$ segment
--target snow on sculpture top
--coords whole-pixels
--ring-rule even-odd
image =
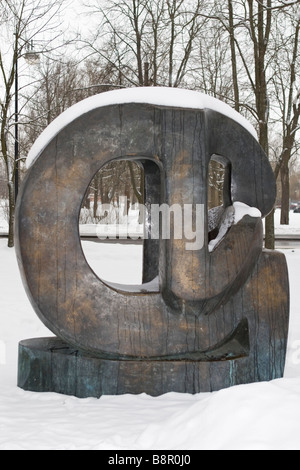
[[[223,103],[195,92],[160,88],[139,88],[102,94],[80,103],[61,116],[46,130],[31,152],[29,163],[37,160],[27,173],[17,202],[16,219],[16,253],[27,294],[38,316],[57,337],[22,342],[20,346],[19,377],[18,383],[24,390],[65,392],[80,397],[128,393],[158,395],[169,392],[195,393],[212,391],[248,382],[272,380],[283,376],[288,332],[289,304],[289,288],[285,257],[280,253],[263,250],[263,227],[261,217],[269,214],[274,205],[276,188],[273,170],[247,121]],[[94,176],[104,165],[119,159],[136,160],[144,171],[143,195],[146,208],[147,236],[144,240],[142,282],[139,286],[112,285],[98,277],[89,264],[82,249],[78,221],[83,199]],[[223,205],[210,209],[208,203],[209,167],[212,160],[224,167]],[[152,216],[152,207],[168,208],[158,219],[174,228],[163,237],[163,225]],[[63,348],[63,356],[56,367],[51,367]],[[175,224],[187,229],[178,234]],[[181,211],[175,222],[175,206]],[[156,278],[159,282],[149,288],[149,284]]]
[[[237,122],[246,129],[257,139],[257,134],[251,123],[227,104],[213,97],[195,91],[175,88],[157,87],[137,87],[106,92],[88,98],[76,104],[64,112],[49,125],[38,138],[28,154],[26,165],[29,169],[51,140],[65,127],[79,117],[97,108],[113,105],[128,103],[146,103],[160,106],[199,109],[211,109],[220,113],[228,117]]]

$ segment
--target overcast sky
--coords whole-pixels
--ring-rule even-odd
[[[66,11],[66,13],[63,17],[65,24],[67,28],[74,29],[79,28],[83,33],[87,33],[88,31],[93,29],[93,17],[87,14],[89,8],[84,5],[92,5],[94,2],[94,0],[72,0],[69,6]]]

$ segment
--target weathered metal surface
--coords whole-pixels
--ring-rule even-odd
[[[106,163],[119,158],[139,160],[145,167],[146,205],[155,203],[178,204],[202,204],[207,208],[207,185],[209,161],[214,155],[222,159],[230,170],[231,177],[224,200],[227,205],[239,201],[258,208],[264,217],[272,209],[275,197],[275,182],[269,162],[255,139],[237,123],[215,111],[180,109],[138,104],[111,105],[90,112],[65,127],[50,143],[28,173],[18,203],[16,229],[17,254],[24,284],[35,311],[48,328],[73,347],[104,361],[120,361],[120,367],[127,371],[124,380],[129,383],[132,369],[139,375],[144,366],[147,377],[134,387],[135,381],[125,389],[131,393],[151,392],[158,375],[152,373],[154,367],[171,375],[157,390],[161,393],[173,390],[173,383],[184,381],[184,391],[205,391],[219,389],[228,385],[275,378],[283,375],[288,327],[289,297],[288,276],[284,257],[277,253],[262,251],[262,219],[247,216],[230,230],[217,248],[211,254],[208,249],[208,211],[204,212],[203,236],[205,245],[198,251],[185,251],[186,240],[145,240],[144,267],[144,283],[158,276],[159,288],[152,291],[141,286],[134,290],[121,286],[111,286],[101,281],[87,264],[80,242],[78,220],[83,197],[94,174]],[[247,323],[249,337],[240,359],[234,359],[233,333]],[[190,372],[196,371],[197,385],[185,377],[185,365]],[[222,357],[209,355],[222,345]],[[120,381],[118,390],[124,390]]]
[[[81,352],[57,338],[44,338],[22,341],[20,344],[18,385],[25,390],[40,392],[58,392],[83,398],[88,396],[99,397],[106,394],[145,393],[155,396],[172,391],[183,393],[194,393],[207,392],[236,385],[279,378],[283,374],[286,343],[285,339],[287,319],[286,302],[286,290],[288,288],[284,255],[279,254],[263,253],[251,277],[238,294],[231,299],[230,305],[221,309],[221,314],[225,319],[231,309],[242,310],[245,317],[234,332],[220,345],[209,351],[198,353],[193,352],[187,355],[184,360],[180,357],[142,359],[120,360],[102,359]],[[211,321],[211,329],[218,329],[215,316]],[[276,289],[277,295],[273,296]],[[250,318],[249,323],[245,318]]]

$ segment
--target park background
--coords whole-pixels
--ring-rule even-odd
[[[296,247],[300,233],[300,215],[292,211],[300,203],[299,164],[300,68],[299,60],[300,0],[104,0],[0,0],[0,190],[1,210],[0,231],[6,235],[0,242],[0,449],[300,449],[300,357],[299,272],[300,250]],[[289,268],[291,293],[291,317],[285,378],[267,383],[245,385],[208,394],[190,395],[172,393],[155,398],[146,395],[105,397],[81,400],[56,394],[35,394],[17,389],[17,344],[22,339],[51,335],[34,314],[21,283],[14,251],[14,215],[16,193],[26,173],[26,157],[35,140],[52,121],[69,107],[85,98],[110,90],[142,86],[165,86],[197,90],[224,101],[250,121],[256,130],[259,140],[273,167],[278,186],[277,207],[265,223],[265,245],[272,249],[279,235],[293,240],[281,242],[280,248],[286,255]],[[114,212],[120,195],[127,196],[131,209],[142,201],[143,177],[138,167],[126,163],[104,167],[90,184],[83,207],[83,215],[88,211],[87,225],[98,223],[97,204],[110,203]],[[84,241],[86,252],[95,263],[101,258],[106,270],[100,277],[138,275],[141,264],[141,247],[137,245],[101,244]],[[222,184],[222,167],[211,170],[211,207],[217,206]]]

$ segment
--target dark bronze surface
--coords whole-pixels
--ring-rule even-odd
[[[256,140],[239,124],[214,111],[168,108],[151,105],[125,104],[108,106],[89,112],[64,128],[49,144],[27,174],[18,202],[16,225],[16,242],[18,259],[25,287],[36,313],[51,331],[74,348],[103,361],[134,361],[139,374],[144,360],[146,371],[149,365],[158,361],[186,364],[193,362],[197,372],[197,383],[186,384],[185,390],[208,391],[240,383],[270,379],[282,376],[285,361],[289,308],[289,286],[285,258],[280,253],[262,251],[262,219],[247,216],[231,229],[213,252],[208,251],[208,210],[204,212],[204,247],[196,251],[185,251],[186,240],[145,240],[143,282],[149,282],[158,275],[160,289],[152,291],[139,285],[133,292],[125,286],[111,286],[101,281],[87,264],[80,242],[78,220],[82,201],[91,179],[102,166],[115,159],[139,160],[145,169],[145,188],[146,206],[154,203],[179,204],[202,204],[207,208],[208,165],[212,157],[222,160],[230,174],[226,187],[225,206],[240,201],[259,209],[264,217],[272,209],[275,198],[275,182],[270,164]],[[244,329],[242,353],[236,354],[235,332],[247,323],[247,334]],[[148,391],[150,381],[158,379],[151,375],[144,382],[144,391],[138,385],[135,392]],[[177,381],[183,380],[184,367],[179,367]],[[208,353],[219,348],[223,351],[216,355]],[[229,382],[225,376],[229,371],[232,376]],[[135,393],[133,384],[130,393]]]

